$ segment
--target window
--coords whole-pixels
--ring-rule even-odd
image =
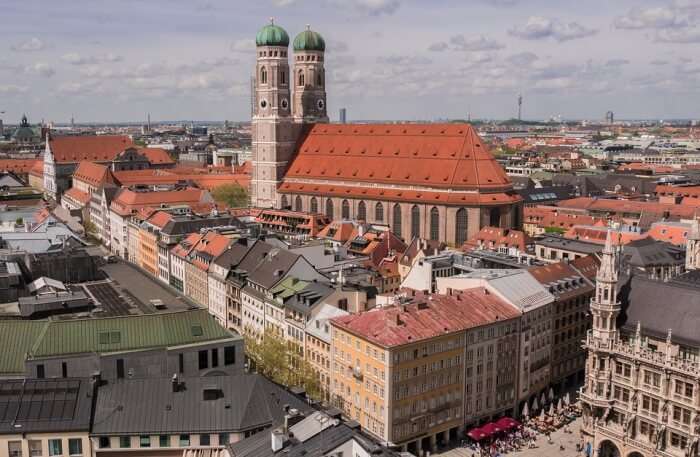
[[[183,373],[184,371],[184,355],[183,353],[179,353],[178,356],[178,369],[179,373]]]
[[[296,196],[295,201],[295,206],[294,210],[300,212],[302,211],[302,200],[300,196]]]
[[[433,207],[430,212],[430,240],[439,240],[439,210],[435,207]]]
[[[342,219],[347,220],[350,218],[350,209],[348,200],[343,200],[341,206],[341,215]]]
[[[317,197],[312,197],[310,203],[310,212],[313,213],[318,213],[318,202],[316,198]]]
[[[9,441],[8,444],[8,453],[9,457],[22,457],[22,442],[20,441]]]
[[[219,442],[219,446],[223,446],[227,444],[229,444],[230,438],[228,433],[220,433],[218,436]]]
[[[198,365],[200,370],[209,368],[208,367],[208,351],[206,350],[200,350],[198,354]]]
[[[395,204],[393,208],[392,221],[392,232],[401,238],[402,228],[402,213],[401,208],[399,204]]]
[[[468,235],[468,220],[467,211],[465,208],[461,208],[456,212],[455,219],[455,241],[457,246],[461,246],[466,242]]]
[[[61,366],[62,368],[62,377],[67,379],[68,375],[67,362],[62,362]]]
[[[29,440],[28,443],[29,453],[30,457],[41,457],[43,454],[42,446],[42,442],[39,440]]]
[[[304,86],[305,84],[304,74],[302,70],[301,69],[298,73],[298,85],[300,86]]]
[[[655,387],[660,387],[661,377],[660,373],[652,372],[654,371],[644,370],[644,384]]]
[[[130,448],[131,446],[131,440],[130,436],[123,436],[119,437],[119,447],[122,448]]]
[[[687,409],[675,406],[673,408],[673,420],[677,422],[681,422],[686,425],[690,424],[691,411]]]
[[[62,455],[63,451],[62,450],[62,440],[58,439],[52,439],[48,440],[48,446],[49,456],[53,456]]]
[[[68,440],[69,454],[71,456],[81,456],[83,455],[82,444],[82,439],[80,438],[71,438]]]
[[[42,364],[38,364],[36,367],[36,376],[38,379],[42,379],[45,378],[45,366]]]
[[[285,71],[281,71],[280,78],[280,82],[282,85],[286,84],[286,73]]]
[[[416,238],[420,236],[420,210],[418,206],[414,205],[411,209],[411,239]]]
[[[209,446],[210,444],[210,435],[206,434],[202,435],[200,435],[199,440],[200,447],[201,446]]]
[[[224,348],[224,365],[230,365],[235,364],[236,360],[235,353],[235,346],[228,346]]]
[[[681,449],[685,449],[687,446],[687,437],[680,435],[676,433],[671,433],[671,445],[672,447],[676,447]]]
[[[329,197],[326,201],[326,204],[325,213],[328,218],[332,220],[334,217],[334,209],[332,200]]]
[[[289,206],[286,194],[281,197],[281,205],[282,209],[289,209]]]
[[[499,227],[500,225],[500,208],[493,208],[490,210],[489,219],[489,225],[493,227]]]
[[[338,308],[344,311],[347,311],[348,307],[348,300],[347,298],[343,298],[338,300]]]
[[[217,367],[218,365],[218,348],[215,348],[211,350],[212,366],[213,367]]]
[[[164,447],[170,447],[170,436],[168,435],[160,435],[159,438],[159,447],[163,448]]]
[[[317,81],[316,82],[317,86],[321,87],[323,84],[322,77],[322,73],[319,71],[316,76]]]
[[[262,67],[260,73],[260,78],[261,84],[267,84],[267,71],[265,67]]]
[[[99,437],[99,448],[103,449],[107,449],[111,447],[111,442],[110,437],[101,436],[103,437]]]
[[[358,204],[357,211],[357,215],[356,219],[358,220],[365,221],[366,219],[366,205],[364,201],[360,201]]]
[[[185,447],[190,446],[190,435],[188,434],[183,434],[179,435],[179,446],[181,447]]]
[[[116,362],[116,366],[117,378],[124,378],[125,374],[124,361],[123,359],[117,359]]]

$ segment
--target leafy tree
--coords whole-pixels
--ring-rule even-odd
[[[564,228],[552,226],[548,226],[550,227],[545,227],[545,233],[552,234],[563,234],[567,231]]]
[[[24,222],[22,217],[18,217],[15,222],[17,226],[18,225],[23,225]]]
[[[226,184],[217,187],[212,190],[212,196],[217,202],[222,203],[234,208],[239,207],[245,207],[249,205],[249,195],[247,189],[236,183]]]

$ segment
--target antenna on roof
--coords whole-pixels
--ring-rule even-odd
[[[270,19],[269,17],[270,25],[274,25],[274,17],[270,17]]]

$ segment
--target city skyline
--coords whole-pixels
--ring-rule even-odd
[[[254,68],[254,33],[272,17],[293,37],[309,24],[327,40],[328,110],[335,121],[340,107],[347,107],[349,119],[377,119],[498,118],[517,118],[517,97],[523,93],[523,119],[542,119],[550,117],[602,119],[609,109],[619,118],[695,118],[700,67],[691,50],[700,40],[700,0],[601,2],[504,0],[434,1],[428,11],[421,2],[396,0],[311,1],[277,0],[251,5],[246,2],[144,2],[45,4],[32,0],[4,7],[4,54],[0,59],[0,93],[5,123],[17,122],[25,111],[32,121],[81,122],[114,122],[138,120],[150,111],[152,119],[228,119],[242,122],[250,119],[250,77]]]

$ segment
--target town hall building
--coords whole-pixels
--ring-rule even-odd
[[[290,39],[285,30],[272,22],[260,30],[256,37],[257,58],[254,82],[253,147],[252,205],[261,208],[277,208],[323,214],[332,219],[351,219],[389,226],[394,233],[408,241],[416,237],[441,241],[460,246],[485,226],[512,228],[521,225],[522,200],[514,191],[510,180],[472,127],[462,123],[434,124],[329,124],[326,108],[325,42],[321,35],[307,28],[294,39],[292,65],[290,69],[288,50]]]

